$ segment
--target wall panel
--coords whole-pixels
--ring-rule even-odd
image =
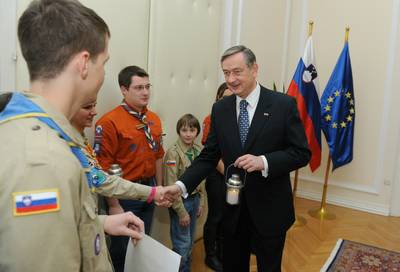
[[[285,16],[287,1],[259,0],[253,1],[244,1],[243,10],[240,44],[241,43],[252,49],[256,56],[259,64],[259,70],[258,79],[261,84],[268,88],[272,88],[274,81],[281,90],[282,86],[281,78],[282,62],[282,57],[284,53]]]
[[[219,58],[221,53],[220,46],[220,26],[222,10],[222,2],[215,0],[202,1],[196,0],[170,0],[168,1],[152,1],[151,12],[149,55],[149,70],[153,87],[151,108],[157,112],[161,118],[166,135],[164,139],[164,146],[166,150],[177,138],[176,129],[176,122],[184,113],[193,113],[201,122],[210,111],[215,95],[218,83]],[[157,217],[158,222],[153,229],[153,233],[160,240],[168,243],[169,220],[166,210],[157,210]],[[203,216],[198,225],[202,226],[205,216]],[[198,228],[197,238],[202,232],[202,228]]]
[[[15,88],[16,56],[16,22],[15,18],[17,11],[17,3],[13,0],[0,0],[0,35],[2,38],[0,45],[0,92],[5,91],[11,90]]]

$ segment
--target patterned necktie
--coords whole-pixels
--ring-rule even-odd
[[[243,148],[247,137],[247,136],[249,128],[249,117],[247,109],[248,102],[246,100],[242,100],[241,102],[240,100],[240,111],[238,121],[240,138],[242,145]]]
[[[151,134],[150,128],[146,120],[146,116],[145,114],[141,114],[132,110],[127,104],[123,102],[121,105],[125,110],[134,117],[138,119],[142,124],[141,126],[140,124],[140,128],[143,128],[146,138],[146,139],[151,150],[156,151],[156,143],[152,135]]]

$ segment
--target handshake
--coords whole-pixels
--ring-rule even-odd
[[[109,216],[107,216],[104,222],[104,228],[105,232],[111,235],[123,236],[127,236],[131,237],[134,245],[136,245],[139,240],[142,239],[144,231],[144,222],[138,217],[131,212],[125,212],[116,199],[109,199],[108,203],[109,209]],[[157,206],[166,207],[171,207],[172,203],[176,201],[182,194],[182,191],[178,185],[174,184],[169,186],[161,186],[153,187],[153,192],[149,195],[154,194],[152,199],[156,204]]]
[[[156,188],[156,192],[154,198],[154,202],[155,202],[157,206],[166,207],[170,207],[174,201],[175,202],[182,194],[182,191],[178,185],[174,184],[175,185],[163,186],[157,186]]]

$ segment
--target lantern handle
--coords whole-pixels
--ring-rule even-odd
[[[230,167],[234,166],[234,163],[231,164],[226,168],[225,173],[225,183],[227,183],[228,171]],[[247,179],[247,171],[243,169],[242,169],[244,172],[245,173],[242,187],[244,187]],[[239,167],[238,169],[240,169]]]

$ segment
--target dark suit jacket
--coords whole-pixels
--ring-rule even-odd
[[[287,231],[293,223],[295,218],[289,172],[306,165],[309,161],[311,154],[309,150],[303,126],[299,117],[295,100],[289,96],[261,87],[260,95],[254,116],[251,123],[244,148],[241,146],[237,121],[236,102],[236,96],[232,95],[221,100],[213,105],[210,132],[204,148],[201,153],[193,162],[180,179],[185,185],[188,192],[192,192],[197,186],[216,166],[218,161],[221,157],[226,167],[233,163],[237,158],[245,154],[251,154],[256,156],[264,155],[268,163],[268,177],[264,178],[259,170],[247,174],[246,184],[241,195],[241,202],[246,201],[249,214],[255,226],[260,233],[266,236],[279,235]],[[237,205],[231,206],[226,204],[224,212],[224,224],[229,230],[235,231],[241,208]]]

